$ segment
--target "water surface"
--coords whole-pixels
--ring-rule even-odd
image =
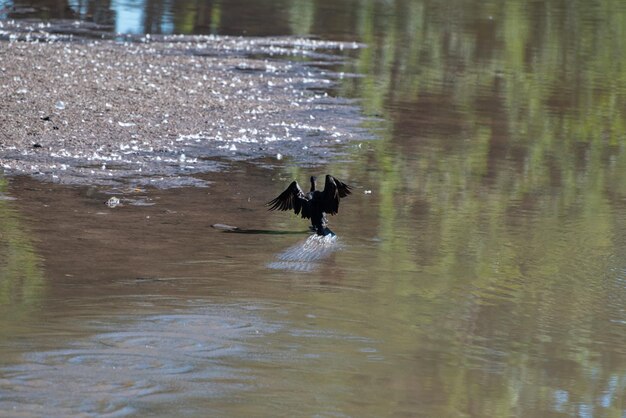
[[[242,34],[307,34],[365,42],[368,46],[340,68],[363,76],[344,80],[332,93],[358,99],[364,113],[384,120],[371,127],[380,139],[355,141],[342,159],[326,166],[302,169],[289,160],[230,163],[230,172],[205,174],[210,187],[165,190],[66,188],[17,177],[3,183],[0,204],[3,244],[0,248],[0,407],[17,415],[69,415],[244,416],[623,417],[626,413],[626,176],[624,63],[626,16],[622,2],[392,2],[258,1],[245,10],[237,2],[144,4],[128,9],[144,17],[134,31]],[[329,172],[356,187],[330,225],[340,238],[316,258],[292,257],[307,246],[306,223],[285,213],[267,213],[262,205],[296,178],[304,185],[308,175]],[[217,222],[259,231],[253,234],[228,233],[209,227]],[[124,205],[110,210],[102,203],[114,193]],[[79,17],[97,21],[95,13],[78,10]],[[107,22],[116,28],[120,18],[113,12]]]

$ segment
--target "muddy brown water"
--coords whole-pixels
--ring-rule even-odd
[[[240,2],[203,3],[202,7],[174,2],[172,7],[149,7],[136,29],[192,33],[313,34],[367,43],[343,69],[363,76],[344,80],[331,92],[358,100],[364,114],[381,119],[369,127],[378,139],[346,143],[342,154],[323,166],[300,167],[287,155],[282,161],[222,161],[228,170],[200,175],[208,187],[159,189],[58,186],[24,177],[3,178],[0,191],[0,416],[216,416],[623,417],[626,413],[626,179],[624,56],[626,14],[622,2],[566,3],[542,2],[364,2],[258,2],[242,15]],[[303,185],[310,174],[331,173],[355,187],[330,225],[339,239],[324,241],[309,236],[306,223],[289,214],[267,212],[263,205],[296,177]],[[124,14],[99,14],[89,7],[80,16],[116,26]],[[217,223],[239,226],[251,233],[232,233],[210,227]],[[103,203],[112,196],[120,197],[121,205],[111,209]]]

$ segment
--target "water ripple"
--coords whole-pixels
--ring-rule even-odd
[[[320,262],[328,258],[334,253],[342,248],[337,236],[328,235],[326,236],[312,235],[304,241],[298,243],[277,255],[277,261],[268,263],[268,267],[273,269],[305,272],[309,272],[315,270],[319,266]]]
[[[245,387],[249,379],[242,370],[236,370],[222,361],[229,357],[245,357],[250,349],[251,339],[277,331],[279,325],[263,322],[252,312],[226,308],[215,311],[206,310],[199,312],[149,316],[137,321],[121,318],[105,326],[110,329],[122,329],[122,331],[104,331],[84,340],[73,341],[66,347],[23,354],[23,363],[0,369],[0,409],[26,416],[37,416],[45,409],[47,416],[123,416],[135,413],[138,405],[155,396],[163,397],[180,392],[195,394],[200,390],[204,396],[214,396],[229,390]]]
[[[167,314],[110,317],[106,320],[91,318],[81,326],[87,328],[88,336],[68,339],[66,334],[50,339],[46,349],[24,352],[8,365],[0,366],[0,411],[12,411],[12,416],[89,417],[118,417],[158,412],[164,416],[229,416],[223,412],[247,398],[266,399],[280,392],[281,404],[310,394],[310,384],[324,381],[332,373],[356,375],[367,364],[385,361],[386,355],[379,346],[380,342],[339,327],[324,327],[327,319],[311,313],[306,305],[279,303],[258,304],[246,302],[224,305],[209,305],[205,301],[188,301]],[[308,323],[293,323],[285,318],[301,315],[304,307]],[[261,403],[255,406],[255,412],[264,411],[263,416],[272,416],[269,405]],[[73,319],[67,325],[73,329],[80,327]],[[332,398],[336,392],[329,388],[325,396]]]

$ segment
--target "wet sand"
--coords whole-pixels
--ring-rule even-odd
[[[63,183],[112,184],[122,179],[162,186],[203,183],[192,174],[218,169],[216,158],[248,159],[293,157],[316,163],[338,143],[344,143],[358,135],[359,111],[353,103],[328,96],[323,90],[333,85],[338,74],[320,69],[342,60],[338,52],[360,45],[292,38],[242,38],[203,36],[173,36],[94,40],[78,39],[68,35],[54,35],[44,24],[0,23],[0,89],[3,99],[0,104],[0,164],[6,174],[29,174],[45,180]],[[317,65],[305,64],[303,57]]]

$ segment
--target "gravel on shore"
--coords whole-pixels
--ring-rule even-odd
[[[351,102],[327,96],[323,89],[334,84],[338,75],[323,68],[342,59],[340,51],[361,45],[296,38],[241,38],[206,36],[146,36],[131,40],[79,40],[46,32],[46,24],[0,23],[0,166],[6,174],[29,174],[51,181],[65,183],[111,184],[121,180],[160,185],[201,184],[192,174],[215,169],[217,158],[255,158],[288,156],[312,162],[327,154],[334,144],[348,141],[358,135],[359,109]],[[301,57],[316,61],[316,67],[308,64]]]

